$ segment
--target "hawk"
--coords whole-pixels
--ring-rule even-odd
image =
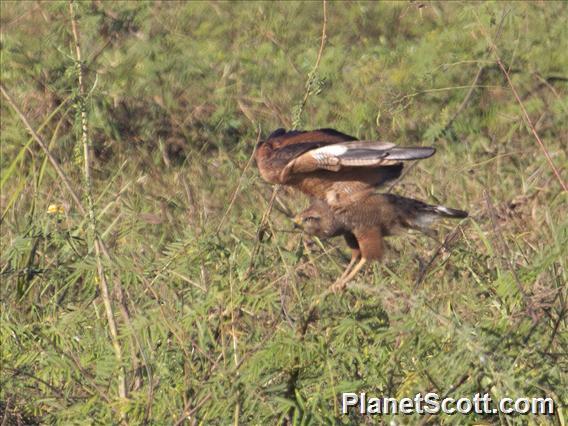
[[[312,201],[311,206],[300,215],[298,222],[303,225],[308,233],[324,238],[343,235],[352,251],[352,260],[334,287],[339,290],[361,269],[367,260],[380,260],[383,252],[383,237],[390,234],[395,226],[427,228],[419,225],[445,213],[451,217],[450,211],[462,216],[464,212],[425,204],[418,201],[384,194],[375,194],[374,190],[388,181],[400,177],[403,166],[402,161],[423,159],[432,156],[436,149],[429,147],[398,147],[391,143],[375,141],[362,141],[333,129],[322,129],[310,131],[289,131],[278,129],[257,145],[255,157],[261,176],[270,183],[290,186],[308,195]],[[318,219],[320,225],[312,227]]]
[[[437,205],[430,205],[421,201],[392,194],[377,194],[370,191],[364,191],[346,199],[330,204],[322,200],[314,199],[309,207],[295,217],[294,222],[308,234],[324,239],[342,235],[352,252],[351,260],[344,272],[332,287],[335,291],[343,289],[346,285],[368,261],[381,261],[384,250],[384,238],[395,234],[402,229],[414,229],[422,232],[429,236],[434,237],[433,232],[430,225],[442,218],[464,218],[468,216],[467,212],[460,210]]]

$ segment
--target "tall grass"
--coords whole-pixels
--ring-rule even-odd
[[[566,179],[568,137],[566,3],[327,3],[325,26],[322,3],[95,2],[70,5],[65,2],[1,2],[2,79],[0,268],[1,340],[0,411],[6,424],[69,423],[181,424],[370,423],[374,420],[340,413],[340,392],[364,392],[401,398],[431,391],[456,397],[488,392],[492,398],[550,396],[558,403],[556,416],[385,416],[377,420],[399,424],[565,424],[568,380],[566,193],[559,182]],[[438,155],[413,166],[392,191],[471,211],[469,220],[440,225],[441,245],[416,233],[391,238],[386,262],[368,268],[344,294],[323,296],[348,259],[342,241],[310,241],[291,228],[290,214],[301,209],[305,202],[282,187],[277,193],[260,179],[250,160],[257,139],[275,128],[299,126],[306,128],[333,127],[361,138],[378,138],[408,145],[436,145]],[[527,117],[550,157],[549,163],[527,122]]]

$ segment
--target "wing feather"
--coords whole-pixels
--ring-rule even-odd
[[[345,167],[368,167],[394,164],[399,161],[416,160],[430,157],[435,153],[435,149],[430,147],[398,147],[391,143],[377,142],[352,141],[354,142],[345,142],[317,147],[309,148],[289,162],[282,172],[281,177],[284,182],[291,174],[312,172],[318,170],[327,170],[338,171]]]

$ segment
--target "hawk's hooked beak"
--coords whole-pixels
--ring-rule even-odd
[[[296,215],[293,220],[294,224],[294,229],[302,229],[303,227],[303,223],[301,218],[300,215]]]

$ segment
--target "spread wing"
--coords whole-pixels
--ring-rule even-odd
[[[402,170],[402,161],[426,158],[434,154],[435,148],[419,147],[412,148],[398,147],[391,143],[375,141],[360,141],[353,137],[332,129],[324,129],[309,131],[291,131],[287,132],[283,129],[278,129],[256,147],[256,161],[262,176],[267,182],[290,185],[311,196],[324,200],[328,192],[332,190],[341,193],[352,193],[376,187],[389,180],[399,177]]]
[[[406,148],[398,147],[391,143],[371,141],[353,141],[338,143],[301,151],[302,153],[290,160],[280,173],[280,181],[284,184],[293,174],[314,172],[318,170],[327,170],[338,172],[349,167],[374,167],[394,165],[401,161],[422,159],[430,157],[435,153],[435,149],[430,147],[412,147]]]

